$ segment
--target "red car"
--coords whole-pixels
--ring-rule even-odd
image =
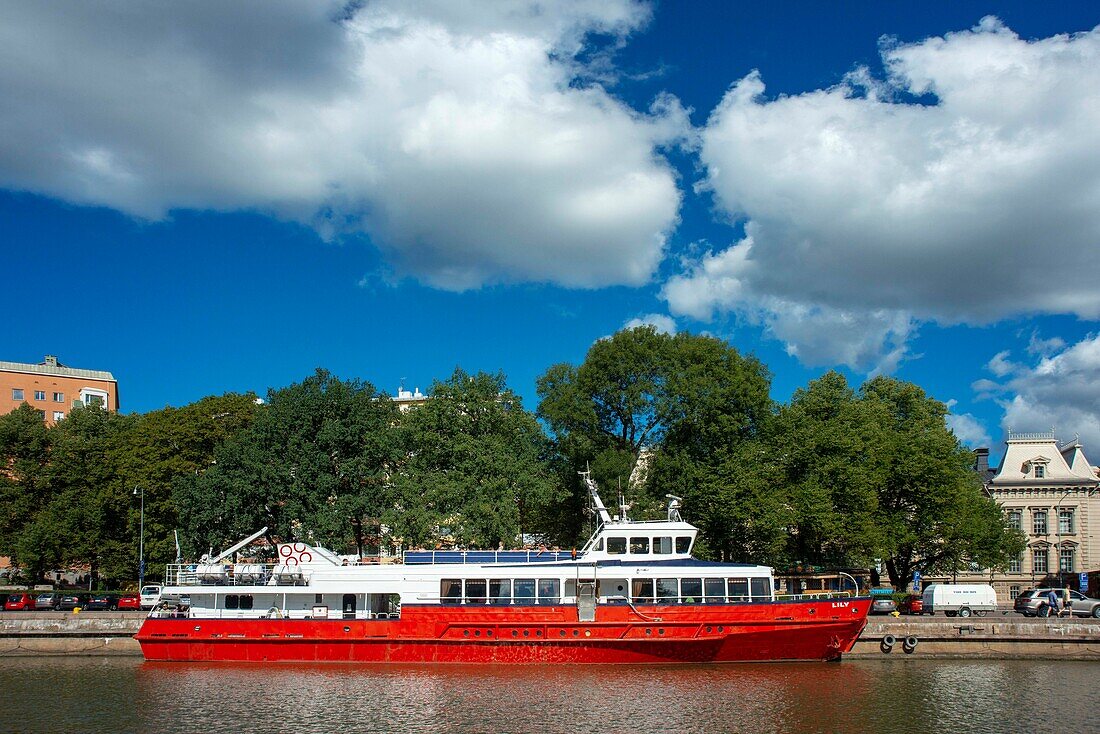
[[[119,610],[141,610],[140,596],[136,594],[126,594],[118,598],[116,608]]]
[[[923,614],[923,600],[921,595],[913,594],[908,594],[902,601],[899,606],[899,612],[903,614],[914,615],[919,615]]]
[[[35,597],[31,594],[27,593],[16,593],[10,594],[4,604],[4,610],[8,611],[25,610],[33,610]]]

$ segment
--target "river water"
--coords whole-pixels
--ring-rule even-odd
[[[0,732],[158,732],[282,732],[300,734],[319,732],[630,732],[845,732],[851,734],[893,732],[1100,731],[1100,705],[1096,697],[1100,662],[871,660],[823,664],[757,664],[710,666],[614,666],[552,667],[171,664],[143,662],[136,658],[1,658],[0,663]]]

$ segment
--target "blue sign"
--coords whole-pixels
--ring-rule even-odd
[[[1087,594],[1088,590],[1088,574],[1085,572],[1080,572],[1079,577],[1079,589],[1083,594]]]
[[[913,579],[912,584],[914,592],[919,593],[921,590],[920,584],[921,582],[921,577],[919,571],[914,570],[913,575]]]

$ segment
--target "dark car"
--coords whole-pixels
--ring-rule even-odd
[[[59,599],[57,606],[58,609],[67,611],[83,607],[83,600],[81,596],[77,595],[61,595]]]
[[[82,608],[88,611],[96,611],[117,610],[119,598],[117,595],[109,594],[98,594],[89,598]]]
[[[38,596],[35,600],[34,610],[54,610],[58,609],[60,601],[60,595],[53,593],[46,593]]]
[[[923,599],[921,595],[915,594],[908,594],[901,602],[898,608],[900,613],[910,615],[923,615]]]
[[[119,610],[141,610],[140,596],[137,594],[126,594],[119,597],[116,604],[116,608]]]
[[[34,610],[35,606],[35,600],[33,595],[29,593],[15,593],[9,594],[4,604],[4,610],[9,611],[15,611],[19,610],[28,611]]]

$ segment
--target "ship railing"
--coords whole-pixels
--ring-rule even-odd
[[[238,563],[240,564],[167,564],[165,575],[165,586],[302,586],[309,585],[313,570],[281,564]]]
[[[826,599],[836,599],[851,598],[854,592],[846,591],[826,590],[828,591],[821,591],[805,592],[794,594],[776,594],[776,601],[799,601],[803,600],[810,601]]]
[[[521,549],[523,550],[412,550],[403,552],[403,560],[406,565],[445,564],[529,563],[537,563],[572,560],[576,557],[573,551]]]

